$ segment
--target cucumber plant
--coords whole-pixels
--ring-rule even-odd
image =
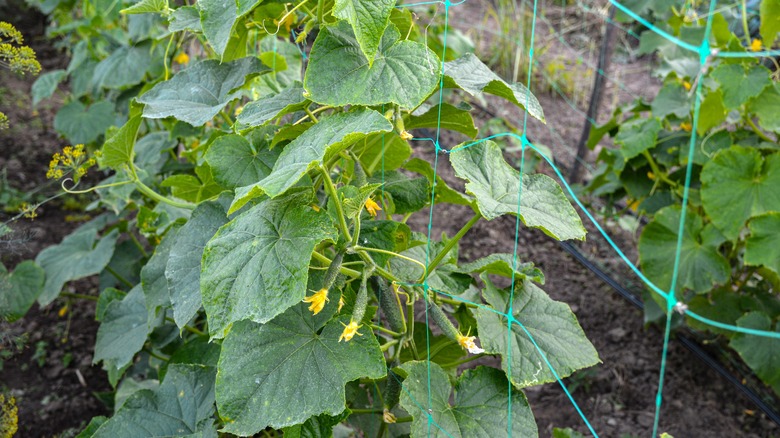
[[[4,309],[11,318],[21,317],[36,299],[40,305],[84,296],[62,291],[65,282],[99,273],[96,318],[100,321],[94,357],[117,388],[115,415],[93,419],[81,437],[236,435],[332,436],[334,427],[347,428],[367,436],[538,436],[535,420],[522,389],[563,378],[600,360],[567,304],[553,301],[543,290],[544,275],[529,262],[517,264],[511,254],[495,254],[465,263],[458,256],[459,242],[477,222],[511,214],[557,240],[585,239],[585,228],[558,184],[544,174],[521,174],[506,161],[497,143],[473,141],[479,133],[465,100],[486,93],[504,98],[544,121],[542,108],[526,86],[504,82],[471,53],[446,61],[419,40],[412,13],[390,0],[358,0],[228,3],[210,0],[173,8],[164,0],[141,0],[122,11],[168,22],[165,34],[140,45],[153,64],[168,66],[177,58],[188,65],[174,73],[145,69],[140,82],[109,91],[122,123],[87,141],[95,156],[53,163],[52,175],[75,178],[73,169],[94,158],[106,177],[94,188],[64,180],[67,191],[94,191],[98,196],[91,209],[102,213],[36,258],[2,274]],[[457,176],[465,181],[465,192],[450,188],[427,161],[412,156],[410,129],[441,127],[471,139],[446,153]],[[471,209],[472,216],[454,236],[439,239],[414,231],[405,221],[413,214],[445,202]],[[119,58],[91,81],[117,79],[129,61],[113,52],[105,59]],[[113,27],[90,29],[90,38],[108,33],[121,40],[127,36],[122,18]],[[501,357],[501,369],[479,366],[460,372],[461,366],[490,355]],[[452,91],[452,103],[439,97],[442,87]],[[501,289],[497,277],[507,277],[515,285]],[[310,52],[295,45],[313,40]],[[72,96],[82,106],[90,97]]]
[[[776,331],[780,322],[780,255],[777,251],[780,221],[780,145],[778,64],[770,57],[749,57],[729,58],[711,57],[702,71],[697,54],[685,50],[649,31],[642,35],[640,47],[646,54],[657,50],[661,64],[656,73],[664,80],[660,91],[651,102],[638,101],[616,111],[611,121],[595,130],[589,142],[594,147],[606,134],[612,137],[617,148],[603,148],[598,157],[600,167],[589,184],[589,192],[607,199],[612,207],[619,201],[649,219],[638,241],[639,263],[643,273],[662,290],[670,290],[675,260],[668,255],[675,252],[687,167],[692,157],[692,174],[675,296],[696,313],[715,321],[751,329]],[[724,12],[713,15],[710,45],[715,50],[746,53],[776,47],[780,30],[776,23],[777,2],[765,1],[752,17]],[[777,355],[763,353],[780,351],[780,341],[737,333],[686,317],[688,325],[720,335],[720,341],[732,347],[767,385],[780,395],[780,367]],[[689,4],[683,11],[661,9],[655,11],[656,24],[682,40],[699,44],[704,35],[705,15]],[[760,17],[761,26],[756,25],[752,37],[749,23]],[[695,133],[694,153],[689,157],[689,146]],[[700,111],[695,111],[695,95],[699,93]]]

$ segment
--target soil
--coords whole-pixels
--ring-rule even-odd
[[[75,436],[93,416],[111,414],[98,395],[111,389],[106,374],[97,366],[92,366],[92,356],[98,324],[94,319],[94,302],[57,300],[42,310],[35,305],[25,318],[10,324],[0,321],[0,392],[14,396],[18,409],[18,437],[58,437]],[[0,222],[5,222],[17,214],[13,211],[5,211],[22,201],[36,203],[58,192],[58,187],[45,179],[48,162],[53,154],[67,145],[53,130],[53,118],[61,102],[56,98],[40,103],[34,111],[29,92],[35,77],[19,77],[0,67],[0,110],[9,117],[10,129],[0,131],[0,178],[5,177],[10,187],[0,187],[0,196],[9,195],[8,203],[0,206]],[[20,261],[33,258],[45,247],[58,243],[79,224],[70,217],[81,213],[77,211],[66,211],[62,202],[56,200],[45,204],[37,210],[38,217],[33,220],[22,218],[8,224],[15,232],[0,239],[0,260],[10,271]],[[25,38],[25,43],[35,50],[44,72],[67,66],[67,58],[51,47],[53,43],[44,37],[45,16],[12,5],[0,6],[0,16],[17,26]],[[82,280],[67,285],[71,292],[97,295],[95,281]]]
[[[601,437],[647,436],[652,429],[663,336],[658,330],[644,327],[642,315],[540,231],[521,228],[518,235],[520,261],[532,261],[547,274],[544,288],[554,299],[568,303],[599,354],[603,363],[565,380],[579,406]],[[97,327],[93,302],[72,302],[62,318],[57,312],[67,303],[59,300],[44,309],[34,308],[25,318],[12,324],[0,323],[0,351],[4,353],[0,375],[0,391],[15,395],[19,408],[19,437],[71,436],[96,415],[108,415],[110,411],[98,396],[110,390],[105,372],[90,364]],[[676,437],[780,437],[780,430],[722,378],[674,341],[670,343],[660,428]],[[12,187],[24,193],[45,183],[44,173],[50,156],[65,145],[52,128],[57,98],[40,105],[36,112],[30,110],[29,90],[34,78],[18,78],[0,69],[0,108],[11,120],[12,130],[0,131],[0,164]],[[532,141],[549,146],[557,162],[571,167],[587,98],[574,98],[576,110],[555,91],[534,90],[547,115],[547,125],[530,120],[527,134]],[[22,260],[33,258],[42,248],[57,243],[79,224],[67,221],[60,203],[53,202],[41,208],[35,221],[23,219],[12,224],[20,244],[0,246],[0,260],[10,269]],[[631,42],[622,37],[618,54],[607,86],[599,120],[604,121],[618,103],[653,94],[659,85],[649,79],[650,62],[631,57]],[[541,436],[551,436],[553,427],[570,427],[587,435],[587,429],[558,385],[550,384],[525,390],[537,420]],[[579,67],[571,67],[575,89],[590,90],[588,75],[582,72],[595,65],[593,46],[598,44],[601,27],[597,25],[580,26],[565,39],[571,44],[555,46],[552,38],[540,39],[551,46],[539,57],[541,66],[559,59],[585,59]],[[497,252],[513,252],[515,218],[503,217],[489,222],[481,221],[463,238],[460,253],[463,262]],[[67,61],[42,37],[41,17],[28,12],[16,15],[0,14],[17,25],[37,52],[45,70],[62,67]],[[468,209],[449,205],[435,205],[432,235],[454,234],[470,216]],[[618,271],[621,265],[589,224],[588,241],[577,245],[582,253]],[[492,113],[522,126],[522,114],[515,107],[490,99],[483,104]],[[550,28],[539,25],[538,35],[548,35],[553,26],[589,18],[549,8]],[[466,23],[469,16],[484,16],[484,5],[474,0],[464,3],[462,16],[453,8],[453,24]],[[634,236],[615,226],[607,229],[633,261]],[[88,280],[70,283],[73,292],[97,295],[96,282]],[[454,186],[461,187],[445,158],[439,161],[438,173]],[[427,212],[411,217],[410,224],[417,231],[427,230]],[[414,154],[433,162],[430,144],[417,146]],[[440,140],[444,148],[453,146],[463,140],[445,133]],[[56,187],[50,186],[37,196],[56,193]],[[492,115],[481,113],[478,122],[483,124]],[[12,213],[0,212],[0,221],[6,221]]]

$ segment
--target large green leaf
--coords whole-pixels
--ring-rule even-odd
[[[308,267],[315,245],[326,239],[335,239],[335,231],[326,214],[314,212],[300,196],[289,196],[284,198],[265,201],[238,216],[220,229],[207,245],[203,256],[201,278],[201,289],[204,307],[208,317],[211,338],[224,338],[233,322],[248,319],[261,323],[265,323],[303,299],[306,294]]]
[[[134,146],[139,128],[143,118],[139,115],[129,119],[126,123],[109,138],[105,142],[102,149],[102,157],[99,164],[118,170],[124,166],[132,164],[134,157]]]
[[[464,273],[457,267],[457,249],[452,249],[434,271],[428,274],[426,282],[431,288],[453,295],[459,295],[468,289],[473,280],[470,275]],[[418,264],[399,258],[390,258],[390,270],[401,280],[411,283],[419,283],[423,274],[423,268]],[[438,255],[444,247],[444,242],[432,242],[429,255],[427,245],[420,245],[404,250],[401,254],[417,261],[424,265]]]
[[[0,265],[0,321],[5,321],[12,322],[24,316],[43,290],[45,278],[45,271],[33,261],[29,260],[17,264],[13,272],[9,273],[1,262]]]
[[[308,102],[308,100],[302,96],[304,91],[302,85],[297,81],[293,85],[276,94],[263,97],[247,104],[237,118],[236,124],[239,130],[263,125],[272,120],[283,115],[296,111],[303,110]]]
[[[202,30],[208,42],[212,46],[219,57],[221,58],[225,52],[231,37],[235,35],[236,23],[238,19],[249,13],[253,8],[262,2],[262,0],[238,0],[227,2],[220,0],[202,0],[197,3],[200,11]]]
[[[43,74],[34,82],[31,88],[31,94],[33,98],[33,106],[36,106],[40,101],[51,97],[56,90],[61,81],[66,77],[66,71],[61,69],[56,69]]]
[[[701,107],[696,130],[699,135],[705,135],[711,129],[718,126],[726,120],[727,113],[727,109],[724,104],[723,97],[723,92],[720,90],[710,91],[701,103]]]
[[[216,398],[220,414],[226,421],[223,431],[244,436],[254,434],[268,427],[279,428],[302,423],[311,416],[324,413],[335,415],[343,411],[345,404],[345,383],[363,377],[378,378],[386,375],[385,361],[376,339],[368,326],[358,329],[362,336],[357,336],[346,342],[339,342],[339,338],[347,321],[346,317],[329,320],[335,311],[338,299],[333,299],[319,315],[313,317],[304,303],[298,304],[272,320],[262,325],[247,321],[237,323],[223,343],[218,369]]]
[[[173,11],[169,17],[169,23],[168,30],[171,32],[177,32],[185,30],[189,30],[195,32],[202,32],[202,29],[200,21],[200,15],[196,6],[181,6]]]
[[[728,149],[721,150],[704,166],[701,175],[702,186],[701,191],[702,204],[714,224],[730,240],[736,239],[749,218],[771,211],[780,211],[780,153],[769,154],[765,158],[757,149],[733,146]]]
[[[735,349],[761,380],[774,389],[775,392],[780,393],[780,355],[780,340],[767,337],[737,333],[731,341],[730,346]],[[757,330],[772,331],[780,333],[780,323],[776,323],[773,329],[771,319],[762,312],[749,312],[737,320],[737,326]]]
[[[191,218],[178,232],[174,243],[171,249],[164,276],[168,279],[168,290],[173,309],[174,322],[181,328],[191,320],[201,307],[202,303],[200,287],[201,261],[205,246],[219,228],[228,222],[225,207],[218,202],[213,201],[200,204],[193,212]]]
[[[652,118],[646,119],[638,118],[625,123],[621,124],[617,135],[615,139],[615,144],[620,146],[622,155],[626,161],[655,146],[658,135],[661,129],[661,122],[656,118]]]
[[[520,217],[526,226],[540,229],[546,234],[558,240],[578,239],[584,240],[586,232],[578,215],[565,196],[559,185],[549,177],[543,174],[523,175],[522,197],[518,196],[520,181],[519,172],[506,162],[498,145],[490,141],[486,141],[467,147],[456,148],[450,155],[451,162],[457,176],[467,180],[466,191],[475,197],[479,210],[488,221],[504,214],[516,215],[518,211],[518,198],[521,202]]]
[[[511,332],[508,336],[506,317],[485,309],[475,309],[474,313],[476,318],[482,347],[487,353],[502,355],[502,368],[508,373],[510,372],[509,361],[511,360],[511,372],[510,379],[516,387],[521,388],[556,381],[556,377],[552,373],[530,339],[526,331],[530,334],[560,378],[568,377],[576,370],[594,365],[600,362],[597,352],[586,336],[568,305],[554,301],[541,289],[527,279],[516,281],[511,313],[516,321],[512,323]],[[483,292],[483,298],[497,311],[505,313],[510,311],[510,291],[497,289],[483,273],[482,278],[486,286]],[[511,359],[507,354],[508,345],[511,350]]]
[[[754,114],[758,117],[759,125],[765,129],[776,133],[780,133],[780,111],[777,111],[778,106],[780,106],[780,83],[775,83],[768,87],[756,98],[749,104],[750,112]]]
[[[673,115],[679,118],[685,118],[691,113],[691,98],[685,90],[683,86],[676,81],[670,81],[665,83],[653,101],[651,106],[653,116],[663,119],[669,115]]]
[[[744,260],[744,264],[755,266],[765,266],[780,276],[780,212],[775,211],[752,218],[749,223],[750,235],[746,241]]]
[[[473,200],[468,196],[449,187],[440,174],[436,174],[432,166],[428,161],[418,158],[414,158],[403,164],[403,168],[423,175],[428,179],[429,186],[433,186],[435,191],[434,200],[435,204],[444,203],[450,203],[460,205],[470,205]]]
[[[505,436],[538,437],[537,427],[532,411],[524,394],[518,390],[513,390],[510,397],[506,378],[498,369],[482,366],[464,371],[457,381],[454,391],[454,403],[450,404],[451,395],[453,388],[447,375],[438,364],[419,361],[406,362],[402,367],[408,375],[404,381],[400,402],[402,407],[413,416],[411,437],[488,438],[492,438]],[[508,412],[511,408],[511,427],[508,423]]]
[[[131,15],[135,14],[158,13],[165,14],[169,13],[168,0],[142,0],[120,11],[120,13]]]
[[[460,132],[473,139],[478,135],[478,129],[474,126],[474,121],[469,111],[444,103],[427,109],[427,111],[417,112],[416,110],[405,124],[405,129],[410,130],[420,128],[438,128],[447,129]]]
[[[392,131],[392,125],[379,112],[361,108],[345,113],[340,113],[322,120],[304,132],[284,148],[269,175],[258,183],[236,189],[236,198],[231,206],[230,213],[241,207],[249,200],[264,193],[273,198],[282,194],[299,181],[306,172],[351,144],[373,133]]]
[[[169,287],[165,272],[171,251],[178,232],[178,228],[172,228],[166,234],[156,248],[152,256],[141,270],[140,275],[142,288],[148,313],[148,323],[152,323],[160,314],[165,312],[165,308],[169,307],[171,303],[168,291]]]
[[[336,0],[332,12],[335,17],[345,20],[352,26],[355,37],[371,68],[383,35],[390,20],[390,15],[397,0]]]
[[[777,38],[780,31],[780,0],[762,0],[760,7],[760,33],[763,40],[763,44],[767,47],[771,47]]]
[[[96,246],[97,231],[93,229],[87,229],[82,231],[78,231],[64,238],[60,244],[49,247],[40,252],[34,261],[46,271],[46,279],[43,291],[38,298],[39,305],[44,306],[52,302],[59,294],[64,284],[69,281],[100,273],[111,259],[119,233],[116,229],[100,239]]]
[[[478,96],[484,93],[495,95],[503,98],[522,108],[526,109],[531,116],[543,122],[545,121],[543,110],[536,97],[523,85],[519,83],[507,83],[496,74],[472,53],[468,53],[457,59],[445,63],[444,72],[446,79],[445,86],[449,88],[459,88],[474,96]]]
[[[334,25],[323,26],[311,50],[310,62],[305,75],[304,88],[311,94],[310,99],[320,104],[337,106],[350,105],[377,105],[394,102],[405,108],[414,108],[420,105],[434,90],[438,83],[439,60],[435,53],[420,43],[400,39],[399,31],[391,23],[386,29],[376,58],[371,66],[363,54],[350,25],[346,22],[340,21]]]
[[[114,106],[110,101],[98,101],[87,107],[79,101],[75,100],[61,107],[57,113],[54,120],[54,126],[57,131],[62,134],[73,144],[84,144],[89,143],[97,139],[109,127],[113,125],[115,119]]]
[[[381,174],[383,168],[385,171],[394,170],[401,166],[411,156],[412,150],[407,141],[401,139],[397,133],[391,133],[389,134],[382,133],[369,136],[363,141],[354,145],[351,149],[354,154],[358,156],[364,169],[368,175]]]
[[[727,109],[735,109],[742,105],[752,98],[759,95],[763,90],[772,83],[769,77],[771,72],[766,68],[760,65],[749,68],[741,64],[721,64],[711,72],[711,76],[718,82],[723,93],[723,103]]]
[[[147,318],[148,314],[141,285],[137,285],[121,300],[111,301],[108,305],[97,333],[93,363],[97,363],[102,360],[112,364],[114,368],[120,369],[131,362],[135,354],[142,349],[148,335],[151,331]]]
[[[186,437],[195,438],[216,437],[211,418],[214,412],[214,392],[215,368],[206,366],[183,364],[173,364],[168,367],[164,382],[155,390],[143,389],[132,394],[109,420],[101,425],[92,437],[97,438],[139,438]]]
[[[728,262],[717,249],[725,240],[711,223],[704,227],[702,218],[690,210],[686,216],[685,228],[681,246],[678,277],[676,290],[689,289],[702,293],[709,291],[716,284],[723,284],[729,279],[730,271]],[[653,283],[664,291],[668,291],[671,286],[681,211],[678,206],[669,206],[658,211],[653,219],[643,230],[639,240],[639,257],[642,270]]]
[[[429,184],[427,178],[421,177],[410,177],[398,171],[388,171],[383,174],[376,173],[368,182],[381,184],[380,191],[391,196],[393,201],[394,209],[394,213],[403,214],[412,213],[418,211],[430,202],[430,195]]]
[[[238,89],[244,84],[248,76],[271,71],[255,57],[248,57],[222,64],[216,60],[205,60],[197,63],[175,75],[172,79],[157,84],[150,90],[136,99],[145,105],[142,116],[149,118],[163,118],[171,116],[195,126],[201,126],[214,117],[226,104],[240,96]]]
[[[160,186],[171,188],[171,192],[175,197],[191,202],[196,203],[216,197],[223,189],[220,185],[215,182],[210,168],[207,163],[194,169],[196,175],[184,174],[175,174],[165,179]]]
[[[146,73],[152,63],[151,44],[141,44],[129,47],[121,47],[113,51],[110,56],[102,60],[95,68],[93,75],[92,82],[94,86],[113,89],[124,88],[138,84],[143,80]]]
[[[241,136],[233,134],[219,137],[214,141],[206,154],[205,159],[211,168],[215,180],[224,187],[231,189],[244,186],[248,186],[264,179],[271,173],[272,169],[282,150],[281,148],[269,149],[270,139],[266,136],[272,136],[273,130],[258,129],[249,134],[249,140]]]

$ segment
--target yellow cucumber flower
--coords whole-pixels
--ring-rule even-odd
[[[340,312],[342,308],[345,304],[345,299],[344,301],[343,295],[339,298],[338,309],[337,311]]]
[[[343,332],[338,339],[340,343],[342,340],[349,341],[356,335],[361,336],[363,335],[356,331],[363,325],[358,325],[355,321],[351,321],[348,325],[341,324],[345,327]]]
[[[310,303],[309,310],[313,312],[313,315],[316,315],[322,311],[325,305],[325,303],[329,301],[328,296],[328,290],[324,288],[312,295],[303,299],[303,302]]]
[[[387,409],[385,408],[383,411],[383,420],[385,423],[392,424],[396,423],[397,420],[394,414]]]
[[[184,52],[180,52],[180,53],[176,55],[173,59],[175,63],[185,65],[189,62],[190,58],[188,54]]]
[[[750,50],[754,52],[757,52],[762,50],[762,41],[759,39],[753,39],[750,46]]]
[[[484,351],[483,349],[478,347],[475,342],[476,337],[470,336],[465,336],[461,334],[458,334],[457,339],[458,344],[463,348],[469,351],[469,353],[476,354],[483,353]]]
[[[382,210],[380,206],[373,200],[370,198],[366,200],[365,205],[366,210],[374,219],[377,215],[377,212]]]
[[[683,122],[680,124],[680,128],[684,131],[687,132],[691,132],[692,128],[692,124],[688,122]]]

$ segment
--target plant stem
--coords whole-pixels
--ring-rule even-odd
[[[112,268],[110,266],[106,266],[105,269],[107,271],[119,281],[129,288],[131,288],[131,289],[135,286]]]
[[[318,120],[314,114],[309,108],[307,105],[304,109],[305,111],[308,115],[310,119],[316,123],[318,123]]]
[[[420,266],[423,270],[423,275],[422,279],[426,277],[425,273],[426,273],[425,265],[419,261],[392,251],[385,250],[377,248],[364,247],[359,245],[356,245],[351,248],[356,251],[363,251],[380,253],[403,259],[416,264]]]
[[[398,344],[400,341],[397,339],[393,340],[391,340],[381,346],[380,349],[383,352],[385,352],[391,347]]]
[[[383,409],[366,409],[350,408],[351,413],[356,414],[378,414],[382,415],[384,413]]]
[[[324,9],[324,0],[318,0],[317,11],[317,18],[319,23],[323,25]]]
[[[745,39],[748,46],[750,46],[752,42],[750,39],[750,32],[747,19],[747,15],[746,0],[741,0],[741,16],[742,20],[743,31],[745,35]]]
[[[130,235],[131,239],[136,246],[141,252],[144,258],[148,258],[149,256],[147,252],[145,250],[143,246],[137,238],[134,233],[130,232],[128,234]]]
[[[442,368],[447,368],[456,367],[461,365],[488,355],[487,353],[479,353],[479,354],[467,357],[467,358],[460,360],[441,365]]]
[[[64,297],[78,299],[82,299],[92,301],[98,301],[99,298],[96,296],[82,294],[65,292],[61,292],[59,295]]]
[[[395,423],[404,423],[411,422],[413,421],[413,417],[409,416],[405,417],[401,417],[397,418],[396,419]]]
[[[746,120],[749,125],[756,135],[763,140],[769,142],[773,143],[776,141],[774,140],[773,140],[759,129],[759,127],[753,122],[752,118],[748,117],[747,116]]]
[[[142,183],[135,170],[135,167],[131,162],[130,169],[134,182],[139,190],[143,193],[156,201],[165,203],[178,208],[182,208],[192,210],[196,207],[193,204],[175,201],[161,195]]]
[[[181,328],[191,333],[195,334],[199,336],[206,336],[206,333],[194,327],[187,325],[186,325]],[[171,322],[175,323],[174,319],[169,317],[165,317],[166,322]]]
[[[393,331],[381,326],[373,324],[368,325],[373,329],[381,331],[390,335],[394,337],[398,337],[403,336],[403,333],[400,333]]]
[[[170,358],[166,358],[154,352],[150,349],[146,348],[144,348],[143,351],[155,358],[164,362],[168,362]]]
[[[673,187],[677,187],[677,183],[668,179],[667,175],[663,172],[660,169],[655,161],[647,150],[642,152],[643,155],[648,161],[655,177],[661,181]]]
[[[347,268],[342,265],[339,271],[343,274],[355,278],[361,277],[361,273],[357,271]],[[322,254],[316,251],[312,252],[312,257],[329,266],[331,262],[331,260]]]
[[[330,176],[327,168],[320,166],[320,170],[323,176],[323,179],[326,192],[333,198],[339,222],[338,224],[342,233],[347,241],[351,241],[352,238],[347,225],[345,215],[339,198],[336,189]]]
[[[461,301],[453,299],[437,296],[437,300],[446,303],[454,305],[458,305],[463,304],[469,307],[475,308],[479,307],[476,304],[465,301]]]
[[[449,240],[445,246],[435,258],[428,264],[428,268],[425,276],[423,280],[427,279],[428,275],[437,267],[450,251],[470,229],[473,225],[477,223],[482,216],[480,212],[477,211],[473,217],[459,230],[453,238]]]

